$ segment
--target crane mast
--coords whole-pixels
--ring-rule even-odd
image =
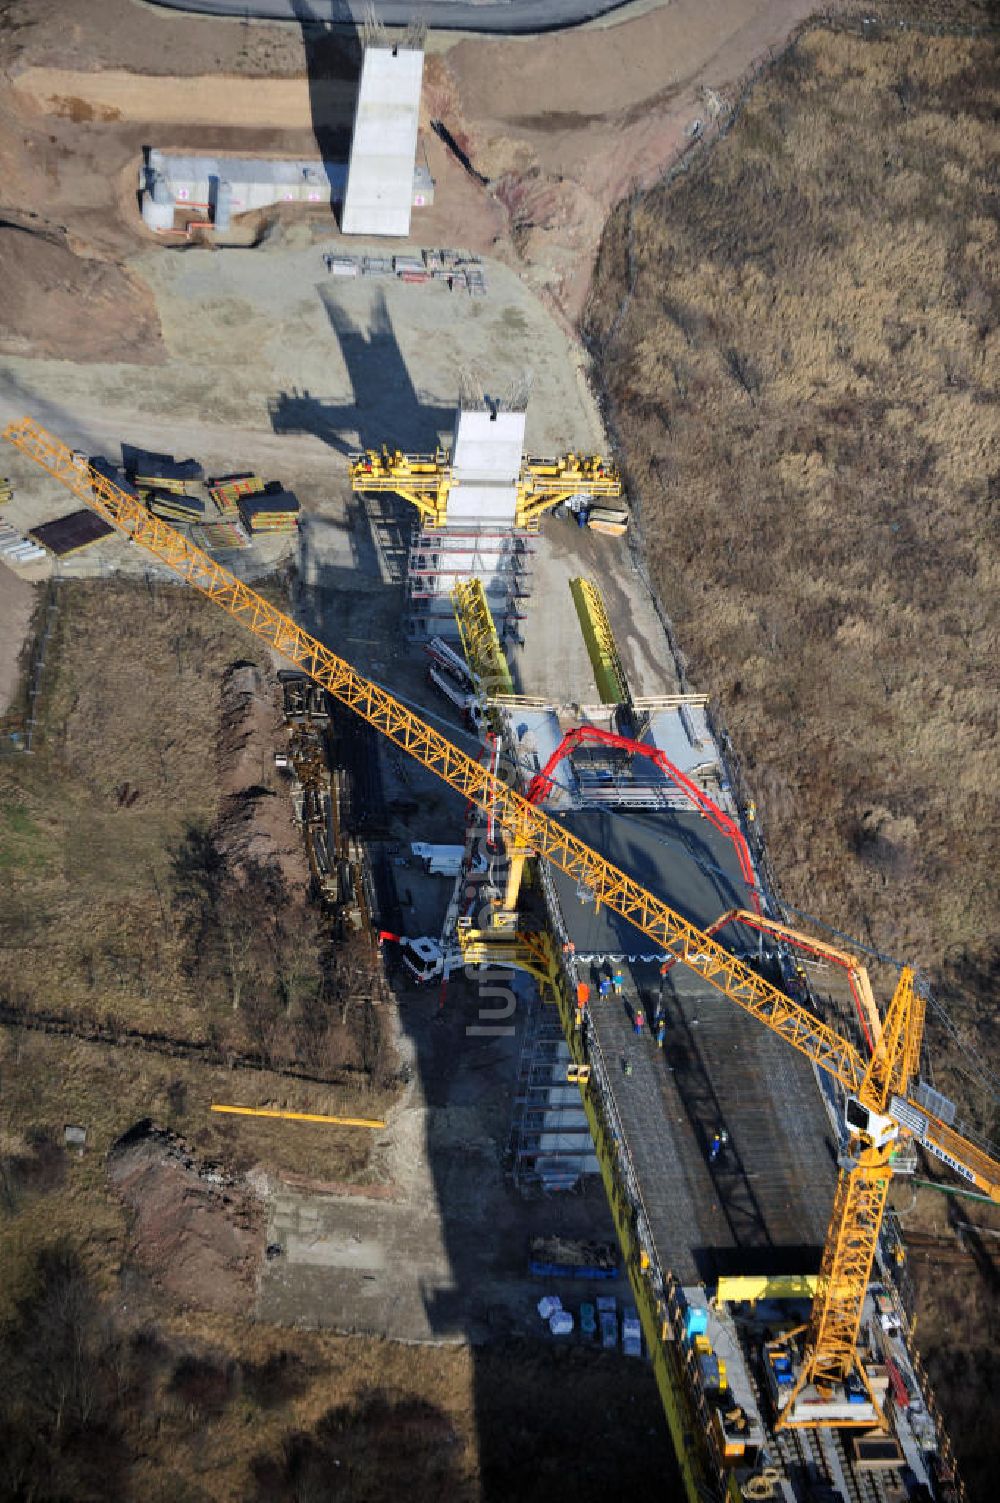
[[[797,1392],[808,1382],[820,1390],[856,1372],[867,1387],[856,1357],[858,1335],[892,1170],[891,1153],[901,1125],[964,1177],[1000,1202],[1000,1165],[907,1095],[918,1065],[924,1012],[911,969],[904,967],[868,1060],[833,1028],[786,995],[548,815],[449,740],[167,524],[151,515],[141,501],[98,473],[87,461],[26,417],[7,426],[2,435],[112,524],[128,541],[142,547],[322,686],[327,692],[498,823],[515,851],[531,852],[566,872],[597,906],[604,905],[638,929],[673,962],[682,963],[836,1079],[845,1091],[853,1152],[841,1168]],[[791,1417],[791,1401],[784,1408],[779,1424],[811,1423]]]

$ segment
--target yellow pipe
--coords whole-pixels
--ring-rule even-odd
[[[217,1113],[234,1114],[248,1116],[318,1123],[351,1127],[366,1128],[375,1130],[384,1128],[386,1124],[384,1120],[334,1116],[267,1109],[257,1109],[237,1106],[212,1104],[211,1111]]]

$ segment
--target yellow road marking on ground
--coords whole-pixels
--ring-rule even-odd
[[[384,1120],[334,1116],[268,1109],[259,1109],[237,1106],[212,1104],[211,1112],[309,1122],[380,1130],[387,1125]]]

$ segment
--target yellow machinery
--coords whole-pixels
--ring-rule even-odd
[[[384,446],[381,450],[369,450],[349,456],[349,474],[353,492],[396,493],[414,505],[430,528],[446,526],[448,497],[454,482],[450,451],[440,449],[433,455],[408,455]],[[620,477],[614,466],[599,456],[578,456],[572,453],[554,459],[526,458],[522,463],[517,489],[514,527],[536,533],[544,513],[560,503],[578,496],[619,497],[623,491]]]
[[[685,965],[837,1080],[846,1094],[846,1119],[851,1132],[851,1155],[840,1172],[796,1393],[811,1385],[822,1396],[854,1374],[868,1391],[875,1414],[880,1413],[857,1353],[858,1334],[892,1171],[891,1154],[901,1132],[911,1134],[967,1181],[1000,1203],[1000,1164],[928,1111],[910,1085],[918,1067],[925,1008],[910,968],[903,968],[868,1060],[847,1039],[765,979],[534,805],[301,627],[240,580],[28,418],[10,424],[2,435],[112,524],[129,542],[142,546],[399,747],[498,823],[515,849],[528,849],[568,874],[596,905],[603,904],[637,928],[654,946]],[[817,1423],[795,1415],[794,1395],[783,1410],[778,1425]]]
[[[482,581],[474,578],[457,582],[452,592],[452,600],[466,660],[482,693],[488,697],[514,694],[514,689],[510,671],[488,603]]]
[[[570,580],[570,587],[590,659],[595,681],[603,703],[617,705],[631,703],[631,695],[626,674],[620,658],[602,594],[592,581],[581,577]]]
[[[442,528],[446,523],[447,501],[452,482],[449,451],[438,449],[434,455],[410,455],[383,447],[381,451],[371,450],[349,456],[349,471],[352,490],[356,492],[389,493],[397,494],[414,505],[427,525]]]
[[[473,928],[459,920],[456,935],[465,963],[479,966],[490,965],[509,966],[529,973],[544,987],[554,986],[557,963],[550,936],[544,932],[506,932],[493,929],[481,930]]]
[[[616,468],[599,456],[580,456],[571,453],[553,460],[527,457],[522,465],[515,522],[517,526],[537,531],[541,516],[556,505],[580,496],[616,498],[622,495],[622,483]]]

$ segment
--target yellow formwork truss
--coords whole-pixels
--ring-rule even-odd
[[[489,697],[499,694],[511,695],[515,692],[510,671],[481,580],[473,578],[468,580],[458,580],[452,592],[452,601],[465,656],[483,694]]]
[[[353,492],[390,493],[397,494],[414,505],[428,526],[443,527],[446,520],[448,496],[452,485],[450,455],[447,450],[439,450],[433,455],[410,455],[383,447],[380,451],[370,450],[349,456],[349,473]]]
[[[597,907],[605,905],[635,927],[657,948],[691,970],[837,1080],[847,1093],[876,1113],[885,1111],[887,1093],[894,1092],[927,1123],[925,1109],[905,1095],[918,1050],[923,1005],[915,1006],[912,970],[904,968],[887,1016],[884,1049],[869,1066],[851,1042],[724,949],[711,938],[452,743],[383,688],[366,677],[170,526],[150,515],[142,503],[92,469],[86,461],[28,418],[9,424],[3,436],[111,523],[128,541],[144,548],[327,690],[333,696],[499,824],[517,848],[527,849],[564,871]],[[819,1377],[848,1375],[854,1366],[856,1342],[889,1174],[888,1147],[876,1147],[870,1132],[856,1136],[857,1166],[841,1180],[823,1262],[824,1271],[810,1329],[809,1371]],[[944,1124],[930,1123],[936,1142],[945,1144],[955,1167],[1000,1201],[1000,1165]]]
[[[818,1287],[818,1276],[805,1274],[719,1275],[716,1286],[715,1299],[720,1306],[730,1303],[755,1303],[760,1300],[812,1300]]]
[[[426,524],[434,529],[446,526],[448,498],[455,482],[449,450],[440,449],[432,455],[412,455],[383,446],[381,450],[368,450],[350,455],[349,473],[352,490],[359,493],[396,493],[416,507]],[[615,467],[599,456],[580,456],[572,453],[553,459],[528,458],[523,461],[517,485],[514,527],[537,533],[542,515],[559,503],[579,496],[618,497],[622,492],[622,482]]]
[[[597,585],[585,578],[580,577],[570,580],[570,587],[598,691],[604,704],[625,704],[632,701],[627,677],[619,655],[603,597]]]

